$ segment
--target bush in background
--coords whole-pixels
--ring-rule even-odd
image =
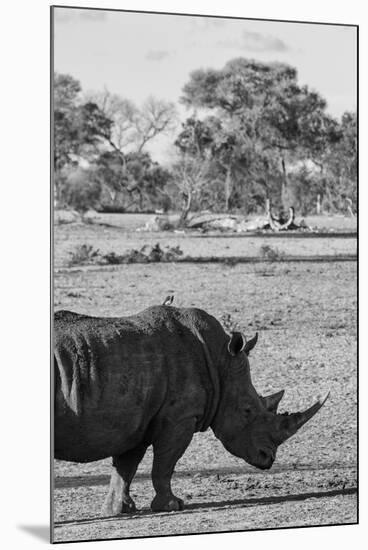
[[[68,206],[81,213],[84,213],[91,209],[96,209],[99,205],[101,193],[101,184],[94,176],[94,170],[78,167],[69,173],[64,184],[63,195],[63,200]]]

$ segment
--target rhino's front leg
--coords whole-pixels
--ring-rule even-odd
[[[121,455],[113,456],[113,465],[114,469],[111,476],[109,491],[106,497],[102,510],[102,515],[114,515],[122,513],[133,513],[136,509],[135,504],[129,493],[131,483],[139,464],[145,453],[147,445],[141,445]]]
[[[196,421],[192,419],[179,425],[171,426],[165,426],[157,439],[153,442],[153,456],[152,479],[153,484],[156,494],[151,504],[152,511],[173,511],[182,510],[184,507],[184,502],[173,494],[171,488],[171,478],[176,464],[187,448],[194,434]]]

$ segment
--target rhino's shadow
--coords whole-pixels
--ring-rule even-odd
[[[200,503],[186,504],[185,510],[194,510],[205,508],[219,508],[237,506],[250,506],[267,505],[293,501],[305,500],[311,498],[319,498],[332,497],[340,495],[345,495],[354,494],[357,492],[357,488],[349,488],[318,492],[308,492],[297,494],[282,495],[265,497],[256,497],[215,502],[204,502]]]
[[[357,487],[351,487],[353,488],[337,489],[328,491],[314,492],[308,492],[297,494],[282,495],[263,497],[257,497],[219,501],[203,502],[199,502],[191,504],[186,503],[184,512],[194,512],[200,509],[210,509],[236,507],[248,507],[281,503],[285,502],[305,500],[311,498],[318,498],[333,497],[341,495],[348,495],[357,493]],[[139,515],[157,515],[148,510],[142,510]],[[162,515],[166,513],[161,513]]]
[[[187,514],[194,513],[199,510],[208,509],[214,509],[238,507],[249,507],[276,504],[285,502],[305,500],[311,498],[320,498],[333,497],[341,495],[351,495],[357,493],[357,487],[351,487],[327,491],[315,492],[309,492],[294,494],[264,497],[257,497],[211,502],[199,502],[191,504],[186,504],[184,512],[176,512],[179,514]],[[154,517],[163,517],[169,514],[171,516],[174,512],[168,512],[154,513],[149,509],[144,509],[131,515],[129,514],[117,516],[113,516],[88,518],[77,520],[68,520],[55,522],[55,527],[70,524],[78,524],[91,523],[104,521],[114,521],[125,520],[129,521],[149,516]]]

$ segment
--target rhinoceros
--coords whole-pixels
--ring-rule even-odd
[[[155,495],[151,505],[152,511],[173,511],[183,509],[183,501],[172,493],[171,480],[176,464],[190,443],[195,432],[203,432],[210,428],[230,453],[261,469],[269,469],[274,462],[277,448],[298,430],[322,407],[328,395],[303,412],[278,414],[277,407],[283,395],[282,391],[270,396],[259,396],[252,383],[248,355],[257,342],[257,334],[248,341],[241,332],[226,333],[222,326],[213,316],[198,308],[179,308],[162,305],[150,307],[137,315],[115,318],[100,318],[64,311],[55,313],[54,332],[55,337],[54,352],[54,444],[55,458],[83,463],[112,457],[113,470],[108,493],[103,508],[103,513],[109,515],[135,511],[135,504],[129,494],[130,486],[139,464],[149,446],[153,447],[152,479]]]

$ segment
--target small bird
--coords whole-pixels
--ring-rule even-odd
[[[168,295],[165,299],[163,303],[164,306],[169,306],[173,303],[174,297],[174,295]]]

